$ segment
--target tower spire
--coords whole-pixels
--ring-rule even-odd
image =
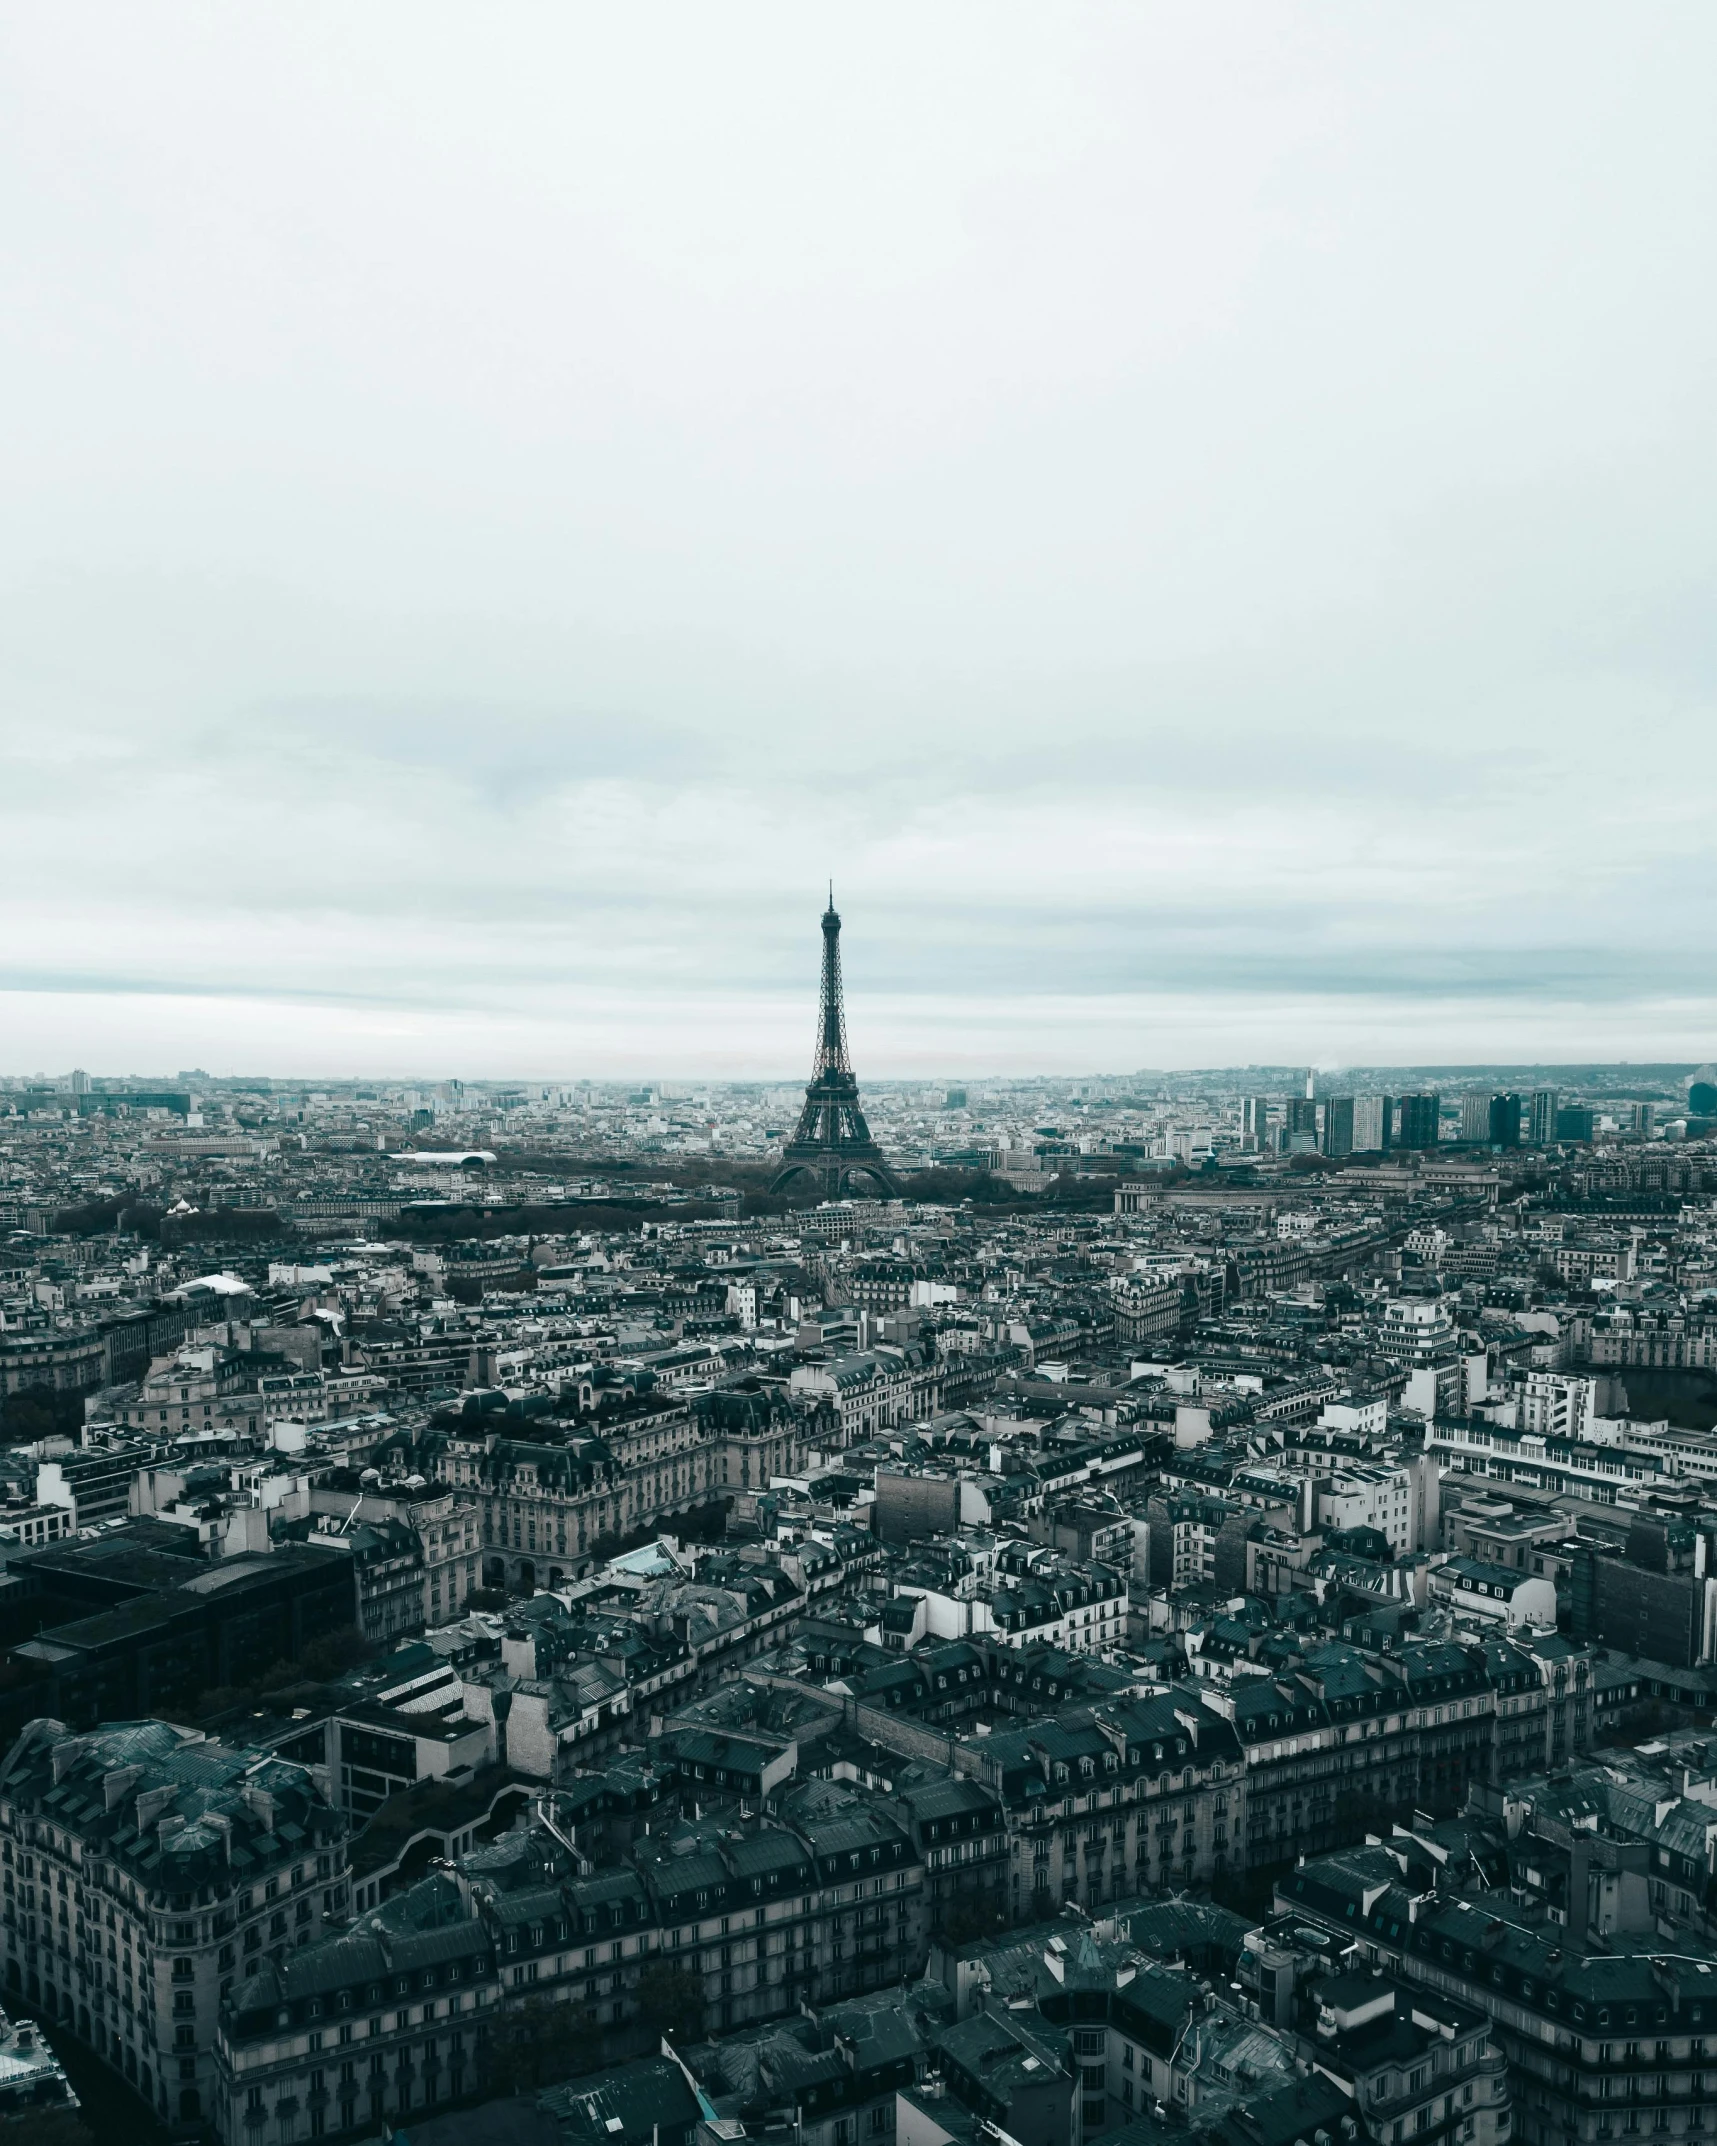
[[[821,1182],[826,1198],[837,1198],[858,1178],[867,1178],[888,1195],[898,1197],[898,1186],[864,1118],[847,1048],[839,944],[841,920],[834,907],[831,878],[828,907],[821,920],[823,947],[817,1040],[806,1098],[793,1138],[783,1150],[782,1166],[770,1188],[777,1192],[802,1175]]]
[[[830,905],[822,918],[823,948],[817,1049],[814,1058],[812,1077],[813,1083],[830,1072],[852,1078],[846,1043],[839,945],[841,919],[832,904],[832,883]]]

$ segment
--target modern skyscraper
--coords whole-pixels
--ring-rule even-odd
[[[1356,1151],[1365,1153],[1388,1151],[1393,1144],[1393,1099],[1385,1095],[1364,1095],[1354,1099],[1353,1145]]]
[[[1520,1147],[1523,1111],[1521,1095],[1513,1092],[1492,1096],[1489,1106],[1489,1134],[1491,1147],[1512,1149]]]
[[[1540,1088],[1532,1091],[1529,1100],[1529,1118],[1525,1136],[1532,1146],[1549,1146],[1555,1141],[1558,1103],[1557,1092],[1554,1088]]]
[[[1315,1101],[1308,1097],[1289,1097],[1286,1108],[1285,1129],[1288,1134],[1307,1133],[1315,1135],[1317,1128],[1317,1106]]]
[[[867,1179],[887,1196],[899,1197],[899,1187],[870,1132],[861,1108],[847,1049],[839,949],[840,918],[833,908],[831,887],[830,904],[822,919],[823,953],[817,1046],[812,1077],[794,1136],[783,1150],[782,1167],[770,1184],[776,1193],[801,1176],[820,1180],[826,1198],[838,1199],[859,1179]]]
[[[1462,1142],[1485,1143],[1490,1140],[1491,1110],[1491,1095],[1487,1092],[1466,1092],[1460,1098],[1460,1138]]]
[[[1350,1096],[1327,1097],[1323,1106],[1324,1119],[1321,1151],[1328,1157],[1343,1157],[1354,1151],[1355,1099]]]
[[[1264,1152],[1268,1144],[1268,1125],[1269,1099],[1265,1097],[1246,1097],[1241,1102],[1241,1125],[1242,1147],[1245,1152]]]
[[[1433,1092],[1402,1096],[1400,1103],[1400,1127],[1397,1144],[1404,1149],[1421,1149],[1433,1147],[1438,1143],[1441,1099],[1439,1094]]]

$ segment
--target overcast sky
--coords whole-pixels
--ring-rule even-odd
[[[810,1063],[820,907],[834,876],[860,1076],[1312,1060],[1710,1056],[1714,1042],[1717,347],[1717,10],[1709,6],[818,6],[96,6],[45,0],[0,14],[0,1070],[801,1075]]]

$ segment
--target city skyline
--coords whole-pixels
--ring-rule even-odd
[[[1403,1079],[1424,1081],[1496,1078],[1530,1085],[1538,1076],[1564,1076],[1590,1086],[1611,1075],[1620,1083],[1633,1079],[1686,1086],[1697,1077],[1713,1078],[1711,1060],[1497,1060],[1417,1061],[1316,1064],[1248,1061],[1222,1065],[1086,1068],[1073,1073],[967,1074],[940,1069],[926,1073],[866,1075],[865,1085],[886,1088],[934,1085],[942,1079],[1008,1086],[1143,1082],[1276,1082],[1282,1096],[1300,1094],[1300,1082],[1310,1074],[1319,1094],[1348,1092],[1345,1084]],[[515,1082],[562,1082],[595,1087],[666,1083],[675,1088],[720,1087],[802,1089],[803,1081],[788,1070],[732,1079],[668,1072],[602,1077],[561,1068],[489,1077],[454,1068],[397,1075],[376,1072],[291,1074],[253,1067],[225,1070],[156,1067],[0,1067],[0,1083],[27,1081],[118,1083],[153,1081],[240,1086],[246,1081],[306,1088],[320,1079],[337,1088],[363,1084],[438,1086],[453,1083],[499,1088]]]
[[[1709,2146],[1717,1964],[1717,797],[1717,427],[1717,12],[1688,0],[1398,7],[943,0],[934,9],[371,0],[362,8],[84,0],[0,17],[0,1163],[0,2132],[60,2146],[461,2146]]]

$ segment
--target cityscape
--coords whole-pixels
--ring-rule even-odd
[[[939,0],[933,8],[365,0],[363,7],[21,1],[0,28],[0,1570],[0,2146],[1717,2146],[1717,635],[1716,10],[1692,0],[1416,7]]]
[[[1005,2141],[1060,2146],[1195,2133],[1222,2146],[1698,2134],[1717,1915],[1717,1071],[1707,1065],[1235,1070],[957,1085],[861,1084],[830,896],[808,1086],[299,1083],[183,1072],[145,1082],[83,1072],[0,1084],[3,1981],[28,2105],[101,2104],[104,2121],[254,2145],[455,2131],[492,2116],[510,2137]]]

